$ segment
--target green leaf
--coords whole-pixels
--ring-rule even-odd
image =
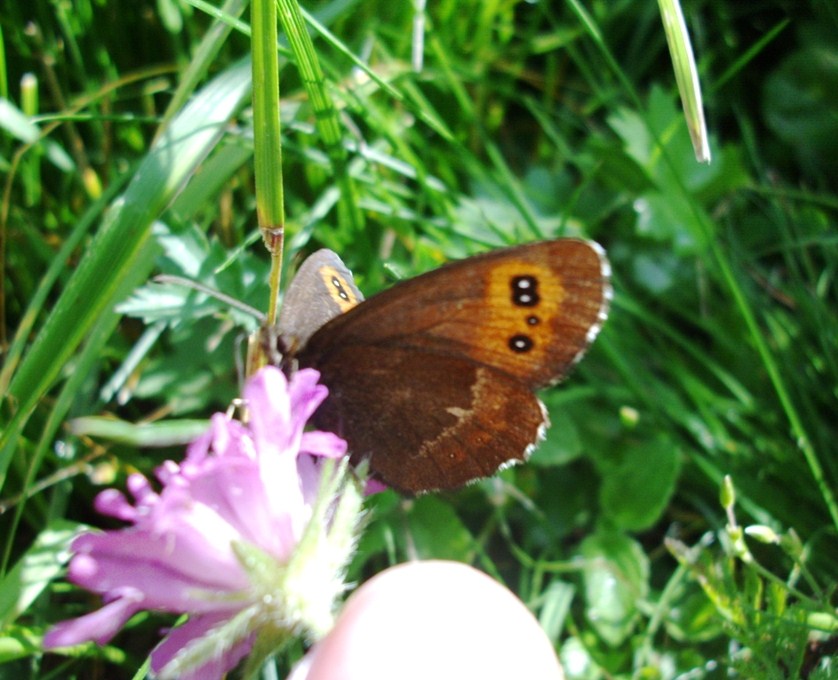
[[[625,445],[621,449],[621,463],[614,469],[606,472],[600,492],[600,505],[611,521],[617,526],[626,530],[639,531],[652,526],[660,517],[674,492],[681,466],[681,455],[669,437],[659,436],[647,441]]]
[[[558,640],[577,588],[572,585],[563,581],[556,580],[549,585],[543,594],[539,615],[539,623],[551,641]]]
[[[664,622],[667,633],[677,640],[695,643],[714,639],[723,633],[723,620],[713,603],[703,590],[693,582],[687,584],[680,596],[668,608]]]
[[[16,620],[42,592],[50,582],[59,576],[70,557],[69,546],[74,537],[87,528],[81,525],[63,520],[57,520],[48,525],[38,536],[32,546],[28,549],[0,582],[0,629],[8,626]]]
[[[550,409],[550,418],[551,424],[545,434],[545,439],[534,451],[528,463],[543,466],[556,466],[565,464],[579,457],[584,452],[584,446],[575,420],[571,414],[559,410]],[[545,396],[545,403],[549,405],[552,400]]]
[[[633,633],[640,615],[639,604],[646,599],[649,591],[649,562],[641,546],[626,535],[612,530],[602,530],[585,539],[580,546],[579,555],[584,559],[583,576],[587,618],[605,643],[613,647],[620,645]]]
[[[6,626],[0,636],[0,664],[7,664],[17,659],[21,659],[41,652],[41,638],[31,630],[17,626]],[[6,680],[6,678],[23,677],[24,670],[22,664],[20,668],[8,668],[0,669],[0,680]],[[11,674],[6,675],[7,671]]]
[[[476,547],[474,536],[462,522],[449,504],[429,494],[416,499],[410,512],[407,516],[409,533],[419,559],[448,559],[469,562],[473,559]]]

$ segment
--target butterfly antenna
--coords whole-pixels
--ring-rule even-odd
[[[166,283],[183,286],[203,293],[256,318],[259,322],[263,324],[267,316],[257,309],[243,302],[205,285],[187,278],[174,275],[161,274],[156,276],[152,280],[156,283]]]

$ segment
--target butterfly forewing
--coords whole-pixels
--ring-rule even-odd
[[[333,320],[313,336],[303,353],[325,357],[336,345],[388,344],[466,356],[471,360],[504,370],[536,388],[549,384],[562,376],[592,341],[604,320],[610,295],[608,264],[600,247],[587,241],[564,239],[500,250],[456,262],[396,285]]]

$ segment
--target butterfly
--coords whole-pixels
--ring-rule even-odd
[[[345,438],[353,464],[367,460],[372,476],[406,495],[459,487],[525,459],[541,439],[548,424],[547,412],[534,392],[560,381],[583,355],[604,324],[611,296],[610,265],[602,248],[594,242],[576,239],[560,239],[505,248],[459,261],[399,283],[365,301],[343,261],[331,250],[318,250],[303,263],[288,287],[276,328],[285,370],[310,367],[318,370],[330,393],[313,418],[316,426]]]

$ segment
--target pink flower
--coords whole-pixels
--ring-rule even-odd
[[[184,624],[172,630],[151,654],[152,670],[162,678],[218,678],[248,654],[260,634],[259,648],[270,648],[263,636],[296,633],[321,634],[330,627],[335,599],[343,589],[342,572],[354,546],[354,531],[360,506],[360,494],[341,487],[341,476],[324,474],[320,459],[343,457],[347,444],[330,432],[303,432],[306,422],[328,393],[315,370],[300,370],[288,382],[280,370],[268,366],[257,373],[244,389],[247,424],[214,414],[209,431],[191,444],[181,465],[168,460],[155,472],[163,488],[157,494],[143,475],[132,475],[127,483],[134,502],[112,489],[96,497],[97,510],[132,524],[123,530],[83,534],[73,541],[69,580],[103,596],[104,607],[90,614],[58,624],[44,636],[45,648],[66,647],[89,641],[106,644],[137,611],[150,610],[190,615]]]

